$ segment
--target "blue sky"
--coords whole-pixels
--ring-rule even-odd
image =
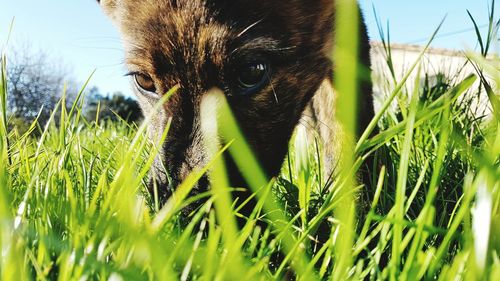
[[[5,43],[11,20],[15,17],[15,21],[10,46],[27,41],[33,44],[35,49],[42,49],[52,53],[70,66],[76,79],[83,82],[93,70],[97,70],[91,84],[97,85],[104,93],[118,91],[130,94],[129,83],[123,76],[125,72],[121,45],[117,31],[101,12],[94,0],[0,0],[0,47]],[[391,42],[423,44],[446,15],[446,20],[441,30],[442,35],[457,33],[439,38],[434,43],[434,47],[459,49],[476,47],[474,30],[466,12],[467,8],[476,17],[479,24],[487,24],[487,12],[489,0],[359,0],[365,15],[371,38],[378,41],[379,37],[373,11],[373,5],[384,25],[389,21]]]

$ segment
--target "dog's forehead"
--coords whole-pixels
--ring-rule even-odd
[[[321,5],[306,5],[306,0],[273,1],[222,0],[145,0],[141,1],[122,1],[119,10],[118,23],[121,27],[128,53],[129,61],[140,56],[143,62],[157,63],[162,60],[167,64],[173,64],[177,61],[193,65],[192,60],[197,64],[207,60],[212,60],[215,64],[239,45],[243,45],[246,41],[263,38],[270,38],[282,47],[291,47],[310,51],[321,44],[320,40],[324,32],[316,32],[331,26],[328,20],[330,12],[324,14]],[[164,59],[155,55],[161,53]],[[322,3],[323,0],[314,0]]]
[[[256,22],[260,22],[252,30],[270,33],[274,32],[278,33],[299,31],[304,25],[315,21],[318,14],[311,9],[311,5],[304,5],[305,0],[285,1],[277,0],[271,1],[228,0],[145,0],[141,1],[124,1],[121,7],[119,20],[124,32],[133,33],[136,37],[139,31],[160,34],[165,33],[170,34],[174,32],[182,34],[188,34],[194,32],[207,25],[217,23],[237,33]]]
[[[169,69],[164,66],[189,66],[196,69],[208,61],[216,65],[222,63],[225,54],[228,39],[232,33],[231,26],[223,24],[216,19],[215,9],[203,1],[153,1],[146,0],[123,6],[120,18],[120,23],[127,51],[127,59],[130,64],[138,64],[153,71]]]
[[[157,38],[165,37],[165,35],[172,37],[186,38],[197,33],[200,28],[206,27],[213,22],[213,16],[209,14],[209,10],[204,1],[182,1],[183,5],[171,3],[178,3],[175,1],[137,1],[132,4],[128,2],[122,8],[120,19],[120,24],[124,33],[130,34],[131,40],[147,40],[151,43],[155,42]]]

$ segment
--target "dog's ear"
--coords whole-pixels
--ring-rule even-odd
[[[117,13],[118,8],[119,0],[97,0],[98,3],[102,8],[106,15],[114,21],[118,18],[117,17],[118,11]]]

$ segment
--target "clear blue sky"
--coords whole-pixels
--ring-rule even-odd
[[[74,77],[83,82],[93,70],[98,69],[91,83],[99,86],[104,93],[118,90],[130,94],[128,81],[122,76],[125,72],[122,51],[118,33],[101,12],[94,0],[0,0],[0,47],[5,43],[11,19],[15,17],[15,23],[10,45],[14,47],[16,43],[28,40],[38,48],[45,49],[59,57],[72,67]],[[423,39],[429,37],[443,18],[448,16],[440,32],[444,35],[465,30],[469,31],[436,39],[434,47],[459,49],[476,47],[472,25],[466,13],[467,8],[477,19],[479,24],[487,24],[487,12],[489,0],[360,0],[368,25],[371,38],[378,41],[379,37],[372,7],[373,5],[384,25],[390,22],[391,42],[424,44]],[[500,9],[496,9],[499,16]]]

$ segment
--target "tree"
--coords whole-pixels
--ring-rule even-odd
[[[67,67],[58,59],[53,58],[44,51],[34,51],[28,43],[18,46],[9,53],[7,64],[7,76],[8,96],[7,100],[9,113],[16,120],[18,124],[20,119],[26,123],[32,123],[38,116],[38,123],[43,126],[48,120],[52,111],[60,99],[66,85],[67,104],[70,104],[74,99],[76,92],[76,85],[70,77]]]
[[[126,97],[120,92],[116,92],[111,95],[105,96],[102,95],[97,87],[90,88],[88,101],[85,110],[85,117],[90,120],[95,120],[97,116],[100,121],[111,121],[115,122],[122,119],[130,123],[136,122],[137,123],[143,118],[141,110],[136,100],[130,97]]]

